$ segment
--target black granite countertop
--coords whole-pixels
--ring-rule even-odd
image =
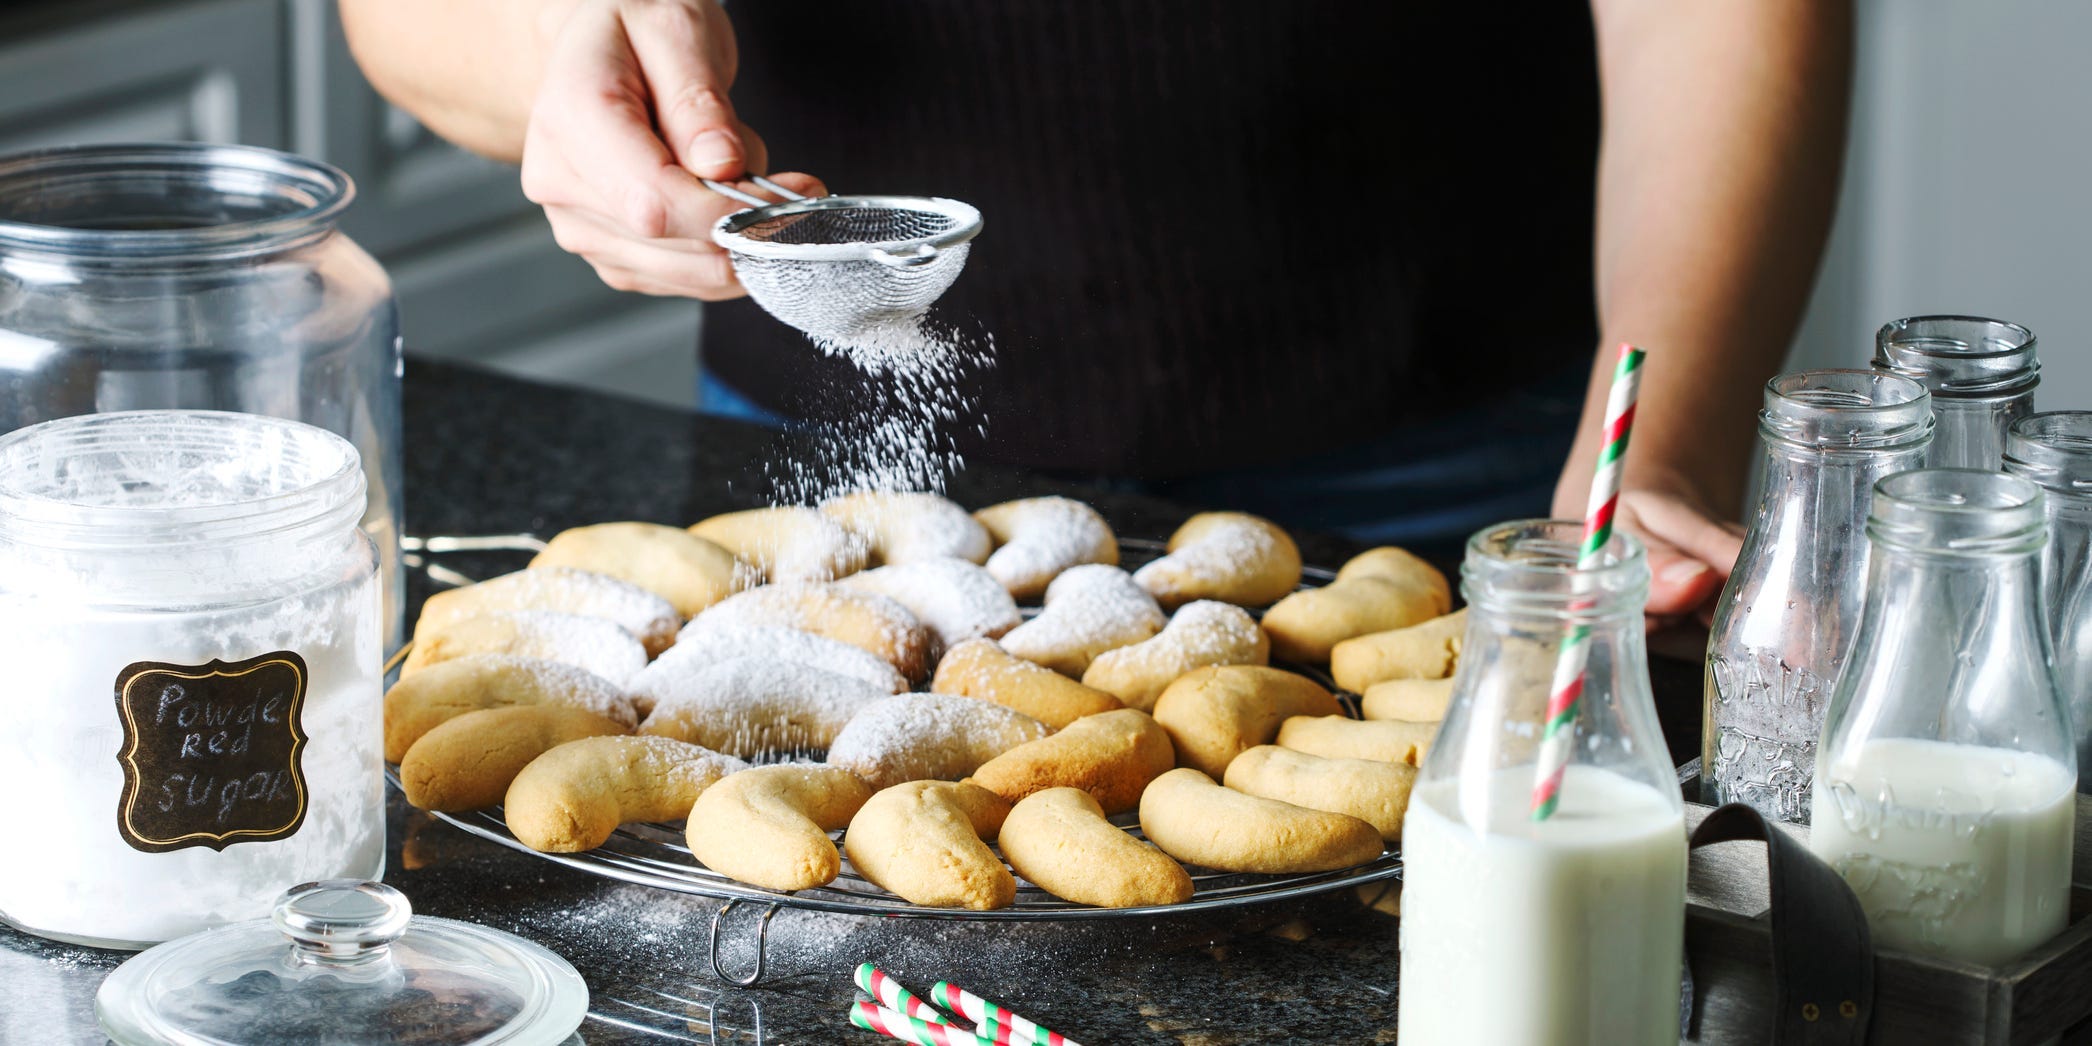
[[[590,982],[593,1013],[580,1032],[588,1043],[885,1041],[846,1024],[853,968],[870,959],[919,990],[948,978],[1093,1046],[1103,1043],[1389,1042],[1394,1040],[1398,892],[1384,885],[1225,914],[1087,924],[1024,924],[874,919],[783,911],[770,928],[767,977],[753,990],[723,984],[709,969],[708,930],[717,903],[599,879],[468,836],[409,808],[392,794],[388,880],[409,895],[418,912],[491,924],[543,943],[573,960]],[[776,436],[758,428],[445,366],[415,363],[407,369],[406,460],[408,532],[415,534],[541,533],[614,518],[680,523],[759,502],[755,464],[774,450]],[[0,1043],[101,1042],[91,1010],[93,991],[125,954],[56,945],[0,927]],[[1039,493],[1073,493],[1097,505],[1123,534],[1164,536],[1193,509],[1137,496],[1104,493],[999,470],[975,469],[956,477],[950,494],[969,507]],[[1665,724],[1674,737],[1695,738],[1696,669],[1659,664],[1658,688],[1678,721]],[[1358,549],[1343,540],[1303,535],[1303,553],[1310,562],[1337,564]],[[724,952],[735,969],[752,955],[745,907],[729,921]]]

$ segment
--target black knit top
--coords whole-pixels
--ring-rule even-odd
[[[1239,0],[862,0],[847,4],[737,0],[729,6],[742,50],[735,104],[769,144],[773,169],[814,171],[835,191],[953,196],[981,208],[986,226],[942,309],[994,333],[996,365],[963,379],[975,385],[986,433],[964,436],[963,449],[978,460],[1136,476],[1192,475],[1340,447],[1587,358],[1595,343],[1591,229],[1598,112],[1592,24],[1583,5]],[[807,418],[846,410],[882,389],[745,301],[707,309],[703,365],[762,405]]]

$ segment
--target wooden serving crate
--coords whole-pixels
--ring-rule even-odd
[[[2092,871],[2092,796],[2081,796],[2077,807],[2070,923],[2062,934],[2009,965],[1990,967],[1891,951],[1876,952],[1875,1005],[1868,1041],[1883,1044],[1986,1044],[2092,1043]],[[1687,892],[1687,946],[1697,1003],[1696,1043],[1764,1043],[1771,1038],[1774,998],[1764,845],[1735,841],[1694,850]],[[1697,759],[1681,769],[1688,832],[1714,809],[1690,800],[1699,794]],[[1805,843],[1807,826],[1778,826]]]

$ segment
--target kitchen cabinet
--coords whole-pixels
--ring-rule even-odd
[[[84,142],[179,139],[250,144],[286,149],[337,164],[356,178],[360,196],[343,227],[390,270],[401,304],[408,352],[683,406],[694,400],[699,310],[695,303],[619,294],[602,285],[587,265],[558,249],[540,212],[522,197],[514,169],[455,149],[385,102],[364,81],[348,51],[332,0],[164,0],[160,2],[29,3],[0,14],[0,152]]]

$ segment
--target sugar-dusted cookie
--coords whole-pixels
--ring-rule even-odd
[[[462,618],[435,632],[419,631],[399,674],[403,681],[446,661],[479,654],[505,654],[554,661],[582,668],[622,688],[646,666],[649,656],[640,641],[623,628],[606,619],[547,611],[519,611]]]
[[[614,623],[639,640],[651,657],[672,643],[681,621],[673,605],[657,594],[609,575],[563,566],[527,568],[475,584],[434,593],[425,602],[416,626],[416,638],[445,631],[466,618],[520,611],[547,611],[603,619]]]
[[[1100,654],[1083,674],[1084,684],[1113,694],[1130,708],[1151,709],[1160,693],[1177,678],[1195,669],[1213,665],[1264,664],[1268,657],[1268,640],[1256,621],[1240,607],[1215,601],[1198,601],[1181,606],[1161,632],[1145,641]]]
[[[1292,538],[1275,523],[1243,512],[1210,512],[1194,515],[1175,531],[1167,544],[1167,554],[1137,569],[1134,578],[1167,610],[1198,600],[1215,600],[1247,606],[1262,606],[1281,599],[1298,587],[1302,572],[1301,556]]]
[[[754,569],[762,580],[772,583],[794,581],[827,582],[864,568],[868,554],[863,540],[817,509],[800,506],[781,506],[740,511],[713,516],[688,528],[691,533],[723,547]]]
[[[699,671],[679,676],[653,691],[655,704],[640,728],[641,733],[671,737],[736,756],[747,757],[827,748],[856,714],[892,694],[880,687],[806,665],[745,656],[714,663]]]
[[[1021,624],[1022,618],[1015,600],[980,566],[958,558],[919,559],[860,572],[841,581],[845,586],[883,596],[907,608],[932,634],[938,652],[971,639],[999,637]]]
[[[930,634],[907,608],[886,597],[834,583],[793,582],[769,585],[736,594],[707,610],[686,627],[685,634],[720,627],[785,627],[815,633],[855,646],[883,659],[909,681],[926,678],[930,667]]]
[[[398,763],[417,740],[440,723],[470,711],[516,705],[549,704],[575,708],[613,719],[629,732],[639,721],[626,690],[593,673],[568,664],[509,654],[476,654],[441,662],[402,679],[387,691],[382,705],[386,761]]]
[[[530,563],[531,568],[570,567],[612,576],[662,596],[682,618],[690,617],[758,579],[753,568],[741,563],[729,550],[681,528],[646,522],[611,522],[568,529],[555,535]]]
[[[820,504],[820,510],[863,541],[873,565],[894,565],[952,556],[978,565],[989,557],[991,541],[986,529],[958,504],[933,493],[860,492],[829,499]]]
[[[1038,616],[1005,634],[998,642],[1012,655],[1079,679],[1098,655],[1148,639],[1161,630],[1169,620],[1153,599],[1122,570],[1108,565],[1081,565],[1065,571],[1045,591],[1045,607]]]
[[[1069,498],[1053,496],[1021,499],[987,507],[973,514],[998,546],[986,560],[986,568],[1019,600],[1038,598],[1055,578],[1070,568],[1084,564],[1116,565],[1120,559],[1117,540],[1106,520],[1090,506]]]
[[[972,773],[985,762],[1016,746],[1048,735],[1046,725],[1003,706],[969,698],[937,694],[907,694],[885,698],[866,707],[843,730],[828,750],[827,763],[850,770],[878,789],[915,780],[957,780]]]

